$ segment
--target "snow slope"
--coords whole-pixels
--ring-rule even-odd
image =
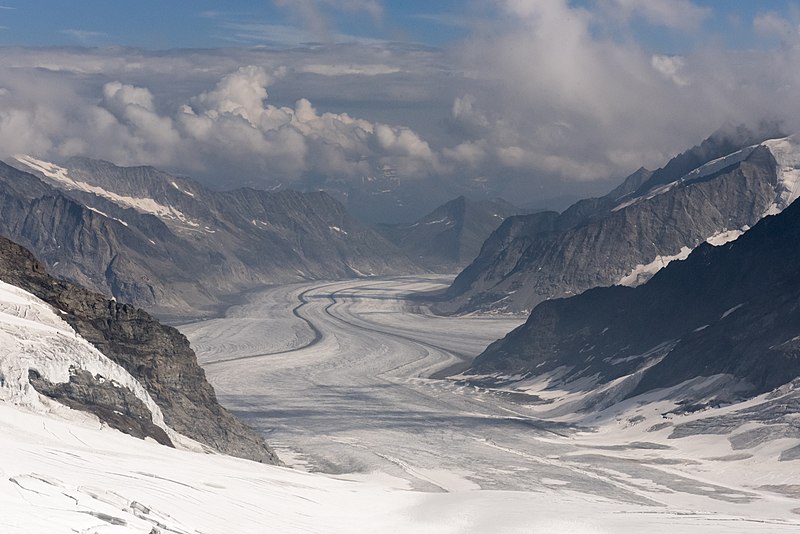
[[[615,431],[623,414],[604,414],[600,432],[568,434],[530,432],[521,434],[529,448],[503,438],[502,433],[465,435],[430,404],[424,416],[433,420],[438,438],[438,463],[446,465],[446,450],[460,456],[465,445],[494,457],[497,467],[489,474],[514,479],[526,474],[517,468],[523,462],[538,483],[525,491],[480,490],[457,469],[427,469],[420,459],[431,452],[418,427],[403,435],[381,429],[394,448],[379,447],[374,453],[439,486],[436,492],[412,491],[410,481],[364,466],[332,477],[221,456],[169,448],[103,427],[95,419],[41,399],[24,383],[28,364],[34,366],[52,380],[67,378],[69,365],[78,365],[136,390],[136,385],[69,329],[54,311],[30,295],[6,284],[0,284],[0,368],[2,372],[0,409],[0,532],[14,534],[85,534],[374,533],[505,533],[570,534],[639,533],[648,528],[669,528],[674,534],[703,533],[798,532],[800,519],[787,511],[798,504],[780,491],[791,491],[792,471],[777,472],[767,453],[754,456],[748,465],[757,470],[757,478],[742,472],[735,461],[716,462],[740,473],[726,478],[740,485],[750,479],[779,489],[774,491],[719,486],[719,469],[707,470],[712,461],[684,467],[686,451],[667,442],[664,432],[646,437],[655,443],[651,448],[629,444],[646,436],[643,424]],[[472,395],[467,411],[453,416],[478,418],[481,403],[501,413],[508,408],[486,392],[453,391],[419,375],[452,359],[446,348],[433,349],[445,337],[464,350],[471,350],[492,327],[485,319],[436,319],[413,315],[407,322],[391,282],[361,282],[354,286],[343,283],[317,289],[339,291],[331,322],[354,321],[348,328],[383,343],[402,340],[417,330],[432,354],[420,359],[413,347],[401,352],[353,354],[362,360],[329,376],[329,393],[335,394],[337,378],[348,377],[362,383],[380,373],[386,390],[408,387],[411,393],[440,403],[440,409],[457,410],[463,397]],[[337,352],[327,355],[312,344],[284,360],[295,359],[295,381],[309,376],[303,366],[315,367],[323,357],[342,358]],[[327,437],[349,442],[348,426],[357,414],[338,403],[329,422],[340,429]],[[339,350],[356,350],[358,345],[337,331]],[[654,478],[654,456],[672,462]],[[245,342],[235,351],[267,348],[266,338],[253,345]],[[724,442],[703,449],[705,454],[724,454]],[[322,347],[331,333],[331,324],[320,323]],[[302,425],[316,418],[294,416],[295,424]],[[315,389],[295,390],[297,396],[314,395]],[[315,300],[307,316],[317,322]],[[687,478],[684,468],[700,472],[696,478]],[[249,308],[241,308],[237,319],[244,319]],[[410,288],[425,284],[422,280],[405,284]],[[238,368],[249,377],[252,366]],[[420,361],[401,362],[408,354]],[[312,397],[321,410],[328,404]],[[524,413],[507,414],[521,421]],[[660,419],[654,411],[644,419]],[[627,408],[638,414],[643,406]],[[255,300],[248,311],[258,312]],[[393,410],[417,408],[396,405]]]
[[[800,196],[800,138],[796,134],[785,138],[770,140],[763,143],[772,153],[778,165],[778,198],[767,214],[777,214],[785,208]]]
[[[0,402],[0,451],[0,531],[12,534],[136,533],[217,534],[293,533],[314,534],[397,532],[426,534],[475,533],[599,534],[610,533],[640,533],[645,527],[668,528],[675,534],[702,532],[706,533],[797,532],[800,522],[765,519],[753,520],[733,514],[715,514],[693,511],[691,502],[682,510],[586,498],[568,490],[559,490],[559,479],[542,480],[555,488],[550,492],[465,491],[446,493],[426,493],[403,490],[402,482],[379,475],[332,478],[230,458],[171,449],[114,432],[25,412]]]

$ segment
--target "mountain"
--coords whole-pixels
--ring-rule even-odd
[[[452,272],[462,269],[477,256],[483,243],[505,218],[519,212],[517,208],[502,199],[473,201],[461,196],[440,206],[433,211],[412,224],[381,225],[377,230],[419,264],[434,272]]]
[[[11,396],[22,396],[24,402],[33,403],[31,387],[40,393],[72,408],[93,413],[110,426],[139,437],[149,437],[170,446],[176,432],[223,453],[267,463],[277,463],[277,458],[261,437],[221,407],[186,338],[175,329],[161,324],[141,309],[114,301],[76,285],[51,277],[28,250],[4,238],[0,238],[0,276],[4,299],[0,306],[0,332],[5,332],[4,351],[0,363],[0,389],[12,387]]]
[[[595,288],[573,297],[542,302],[533,311],[526,323],[491,345],[474,362],[470,374],[490,374],[501,382],[538,382],[563,391],[584,395],[580,403],[567,409],[597,409],[626,398],[691,383],[680,393],[683,402],[697,406],[716,406],[771,391],[800,377],[800,201],[796,201],[778,215],[768,216],[736,240],[719,246],[702,243],[683,261],[672,262],[640,287]]]
[[[510,217],[489,237],[475,261],[462,271],[436,304],[435,309],[442,313],[460,313],[474,311],[527,312],[544,300],[576,294],[593,287],[617,284],[638,285],[671,260],[684,257],[702,242],[720,243],[736,237],[767,214],[780,211],[800,194],[800,139],[795,136],[768,140],[771,132],[752,133],[742,129],[718,131],[700,145],[674,158],[664,167],[654,172],[641,169],[626,179],[624,183],[604,197],[580,201],[562,213],[546,212]]]
[[[174,177],[150,167],[121,168],[106,162],[74,157],[62,167],[27,156],[18,156],[13,163],[30,174],[0,163],[0,232],[32,250],[56,275],[163,315],[211,313],[231,295],[266,284],[320,278],[336,278],[416,272],[421,269],[374,231],[352,218],[337,201],[324,193],[272,192],[249,189],[220,192],[208,190],[190,179]]]

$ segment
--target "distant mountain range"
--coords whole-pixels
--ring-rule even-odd
[[[520,213],[520,209],[501,199],[473,201],[461,196],[440,206],[430,213],[411,224],[382,225],[378,227],[379,232],[396,245],[417,263],[434,272],[458,272],[476,258],[484,242],[502,222],[508,216]]]
[[[796,201],[778,215],[768,216],[734,241],[716,247],[703,242],[685,260],[672,262],[645,284],[635,288],[621,286],[591,289],[575,297],[545,301],[535,308],[526,323],[491,345],[473,363],[468,375],[484,375],[488,383],[524,388],[538,382],[542,387],[577,396],[575,404],[562,403],[562,410],[596,410],[633,396],[660,391],[662,396],[672,396],[693,409],[724,404],[770,391],[800,377],[800,201]],[[682,384],[681,391],[671,393],[669,389]]]
[[[12,162],[17,168],[0,163],[0,233],[31,249],[53,274],[163,315],[194,315],[213,312],[232,295],[261,285],[319,278],[338,278],[418,272],[422,270],[394,245],[349,215],[341,205],[325,193],[267,192],[248,188],[216,193],[189,179],[175,177],[150,167],[121,168],[107,162],[76,158],[61,166],[20,155]]]
[[[706,241],[719,244],[736,237],[768,214],[779,212],[800,194],[800,138],[784,136],[772,126],[756,132],[740,127],[720,130],[699,145],[675,157],[663,168],[653,172],[641,168],[606,196],[577,202],[562,213],[544,212],[509,217],[487,240],[477,258],[461,272],[447,291],[440,295],[434,309],[441,313],[464,313],[473,311],[527,313],[544,300],[577,294],[590,288],[617,284],[634,285],[642,283],[671,260],[686,257],[691,250]]]

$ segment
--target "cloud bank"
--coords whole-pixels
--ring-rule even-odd
[[[205,51],[146,52],[128,49],[5,49],[0,59],[0,156],[24,153],[57,160],[79,155],[107,159],[119,164],[149,164],[196,176],[221,187],[236,185],[322,187],[331,182],[355,184],[378,175],[421,185],[444,181],[453,193],[482,187],[488,193],[521,196],[554,195],[609,179],[620,179],[642,165],[654,168],[725,123],[781,119],[787,129],[800,130],[800,35],[795,24],[769,12],[759,13],[747,30],[774,37],[775,47],[746,50],[728,50],[713,39],[701,40],[681,54],[649,50],[620,30],[640,20],[686,36],[700,31],[716,14],[689,1],[606,0],[577,7],[565,1],[508,0],[491,5],[494,17],[476,23],[469,38],[445,50],[395,43],[309,45],[290,49],[225,49]],[[331,32],[329,19],[313,19],[331,7],[366,12],[380,20],[384,15],[378,1],[289,3],[308,26]]]

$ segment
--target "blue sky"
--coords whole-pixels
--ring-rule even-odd
[[[305,37],[314,40],[324,38],[307,32],[314,23],[294,6],[304,2],[296,0],[273,1],[229,0],[223,2],[208,0],[178,1],[132,0],[0,0],[0,44],[15,46],[127,46],[151,49],[189,48],[213,48],[225,46],[294,45]],[[468,34],[471,23],[499,16],[495,3],[464,0],[389,0],[371,3],[379,10],[369,8],[370,0],[343,2],[316,0],[314,9],[330,30],[324,39],[340,41],[352,38],[413,42],[439,47],[462,38]],[[798,12],[797,3],[789,0],[696,0],[694,4],[708,10],[698,32],[675,31],[653,23],[645,17],[633,15],[631,27],[623,34],[649,48],[670,53],[680,53],[700,41],[716,41],[729,48],[748,48],[774,45],[774,39],[754,31],[752,22],[759,13],[773,11],[791,21],[797,22]],[[592,9],[603,3],[599,0],[580,0],[570,4]]]
[[[223,2],[209,0],[181,1],[137,0],[82,0],[71,2],[60,0],[5,0],[0,11],[0,42],[5,45],[38,46],[66,46],[70,45],[101,46],[121,45],[155,49],[178,48],[211,48],[223,46],[248,46],[264,44],[281,44],[287,28],[307,29],[307,23],[290,8],[270,1],[230,0]],[[319,9],[329,20],[331,30],[344,35],[369,39],[416,41],[437,46],[463,33],[453,15],[463,9],[464,2],[445,0],[433,2],[407,0],[382,3],[381,15],[377,17],[363,9],[339,9],[323,6]],[[233,26],[244,23],[276,27],[273,36],[266,29],[260,37],[241,38]]]

